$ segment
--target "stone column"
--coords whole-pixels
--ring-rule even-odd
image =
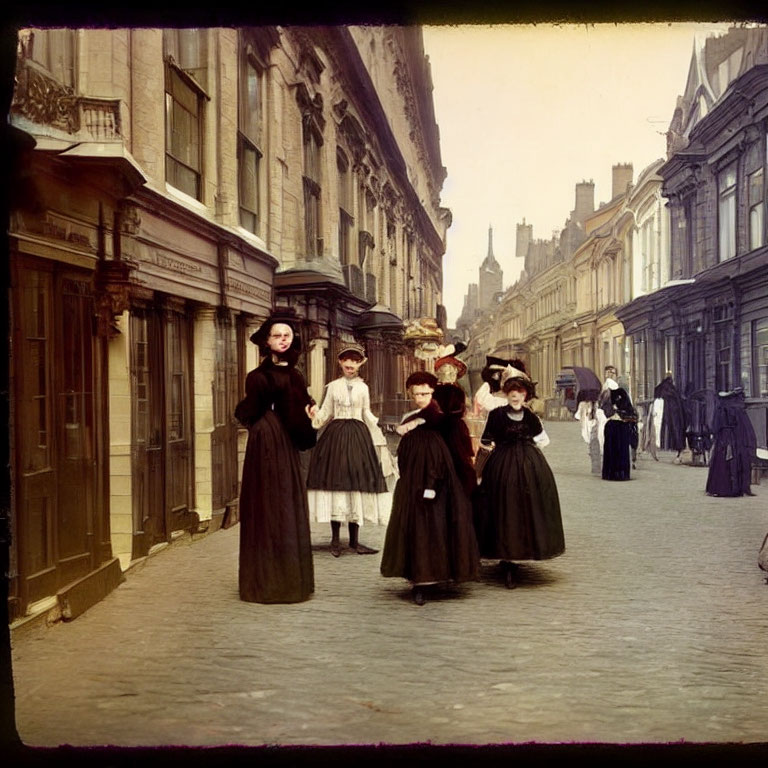
[[[122,570],[126,570],[131,562],[134,526],[133,517],[131,445],[132,435],[132,402],[130,364],[131,341],[130,336],[130,314],[126,309],[114,322],[120,332],[108,342],[107,354],[108,360],[109,449],[110,501],[110,534],[113,555],[119,558]]]
[[[213,401],[214,369],[216,361],[216,342],[215,309],[209,305],[196,310],[194,319],[193,342],[194,370],[193,389],[195,465],[195,509],[201,522],[211,520],[213,511],[212,504],[213,481],[212,474],[212,449],[211,440],[214,427]]]

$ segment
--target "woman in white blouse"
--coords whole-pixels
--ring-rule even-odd
[[[349,529],[349,549],[359,554],[374,554],[378,551],[359,543],[359,528],[363,523],[386,524],[391,507],[391,489],[396,479],[394,466],[376,416],[371,412],[369,388],[359,375],[359,370],[366,360],[364,347],[350,342],[337,354],[342,376],[328,383],[322,404],[311,422],[316,429],[324,428],[311,455],[307,484],[310,520],[331,523],[331,554],[339,558],[343,550],[340,541],[341,524],[346,522]],[[389,488],[386,476],[390,478]]]

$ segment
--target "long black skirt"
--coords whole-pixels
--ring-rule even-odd
[[[311,454],[307,484],[308,489],[332,491],[357,491],[371,493],[385,493],[387,489],[379,460],[369,429],[362,421],[355,419],[333,419],[325,428]]]
[[[301,477],[298,451],[293,446],[283,425],[273,411],[269,410],[250,428],[244,463],[240,499],[240,529],[239,586],[241,599],[248,602],[271,603],[292,603],[306,600],[314,590],[314,580],[306,489]]]
[[[519,441],[498,445],[493,449],[483,469],[482,481],[475,497],[475,524],[481,557],[490,559],[517,560],[543,560],[555,557],[566,551],[557,486],[552,472],[543,454],[531,441]]]
[[[735,429],[726,427],[719,430],[714,442],[710,457],[706,488],[707,493],[714,496],[735,497],[750,493],[751,469],[751,453],[748,448],[741,443]]]
[[[386,532],[380,569],[382,575],[388,577],[402,577],[416,583],[423,583],[472,580],[478,578],[479,558],[472,522],[472,509],[455,469],[452,457],[443,439],[437,431],[418,427],[403,437],[398,448],[399,479],[395,488],[391,515]],[[425,488],[437,491],[434,499],[423,499]]]
[[[607,480],[623,481],[630,479],[630,465],[632,434],[632,423],[610,419],[605,423],[602,471],[602,479]]]

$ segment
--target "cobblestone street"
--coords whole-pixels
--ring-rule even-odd
[[[568,551],[554,561],[523,564],[520,587],[507,591],[496,563],[484,561],[482,581],[438,593],[421,608],[412,603],[407,582],[379,576],[380,556],[329,555],[330,525],[313,525],[316,592],[310,601],[290,606],[241,603],[237,591],[237,527],[194,540],[182,539],[129,572],[120,587],[74,622],[29,628],[12,636],[18,731],[26,745],[314,745],[435,743],[476,744],[522,742],[762,742],[768,737],[768,585],[757,565],[757,551],[768,529],[768,485],[753,486],[754,497],[719,499],[705,496],[706,468],[674,465],[670,453],[640,457],[631,483],[609,483],[589,474],[589,458],[576,423],[546,422],[552,442],[544,451],[557,476]],[[385,529],[362,527],[361,542],[381,547]]]

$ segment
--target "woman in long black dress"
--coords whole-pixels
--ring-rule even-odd
[[[607,381],[608,386],[602,395],[601,408],[607,418],[604,429],[602,480],[623,481],[630,480],[630,470],[632,451],[638,446],[637,413],[626,390],[611,380]]]
[[[513,561],[550,559],[564,553],[565,545],[558,492],[553,474],[539,447],[548,444],[549,439],[538,416],[524,406],[524,402],[535,396],[535,385],[524,372],[514,369],[501,386],[508,399],[508,405],[496,408],[489,412],[481,442],[493,448],[482,470],[482,478],[477,492],[475,522],[481,558],[500,559],[505,570],[506,587],[515,587],[516,566]]]
[[[755,431],[746,412],[744,391],[740,387],[734,390],[718,393],[718,400],[713,422],[714,443],[711,454],[706,487],[707,494],[714,496],[734,497],[755,495],[750,491],[752,462],[756,455],[757,441]]]
[[[249,431],[242,477],[239,512],[240,526],[239,590],[242,601],[265,603],[292,603],[306,600],[314,590],[314,581],[306,489],[300,471],[298,451],[312,448],[317,435],[310,422],[316,408],[302,375],[295,367],[300,349],[300,341],[290,324],[278,318],[269,318],[251,338],[265,356],[261,364],[247,375],[246,396],[237,406],[235,416]]]
[[[472,509],[454,465],[454,459],[441,434],[445,416],[432,396],[437,385],[436,376],[427,372],[418,372],[410,375],[405,385],[417,410],[407,413],[397,430],[402,435],[397,452],[400,476],[395,489],[391,516],[387,528],[380,569],[384,577],[404,577],[412,582],[414,603],[424,605],[426,585],[450,581],[459,582],[477,578],[479,565],[477,545],[472,524]]]

